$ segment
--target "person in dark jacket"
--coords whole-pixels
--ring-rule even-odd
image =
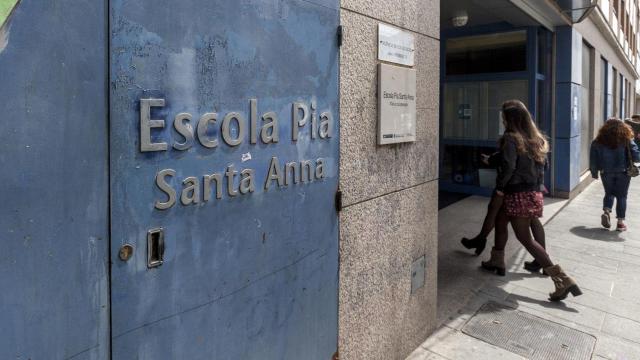
[[[508,238],[508,218],[501,212],[504,196],[497,195],[495,189],[487,207],[487,211],[480,233],[472,238],[462,238],[461,242],[464,247],[468,249],[474,249],[477,257],[484,251],[487,242],[487,238],[491,231],[495,229],[494,237],[498,243],[507,242]],[[545,247],[545,235],[543,226],[538,218],[533,218],[531,224],[531,229],[534,239],[543,247]],[[502,159],[502,153],[499,151],[489,155],[482,154],[482,162],[487,165],[493,168],[498,169]],[[501,276],[506,276],[506,265],[503,257],[501,263],[494,264],[487,270],[494,271]],[[534,260],[525,262],[524,267],[526,270],[537,273],[543,268]],[[543,175],[539,180],[541,188],[543,188]]]
[[[461,242],[464,247],[468,249],[475,249],[475,254],[478,256],[484,251],[489,233],[493,230],[496,225],[496,220],[498,213],[502,206],[503,198],[500,196],[496,196],[495,190],[487,207],[487,211],[480,233],[472,238],[462,238]],[[491,155],[482,154],[482,162],[487,165],[493,168],[497,168],[500,161],[501,156],[500,152],[496,152]],[[506,235],[498,233],[500,229],[496,229],[495,237],[496,236]]]
[[[616,200],[617,231],[623,231],[628,230],[625,221],[627,202],[627,196],[631,178],[627,173],[627,169],[634,162],[640,162],[640,153],[634,141],[634,133],[630,126],[618,119],[613,118],[606,121],[600,129],[596,138],[591,144],[590,157],[590,171],[593,178],[597,179],[601,175],[605,193],[603,200],[603,213],[601,217],[601,225],[607,229],[611,227],[610,215],[613,207],[614,200]]]
[[[500,141],[502,156],[499,173],[496,183],[496,193],[504,198],[503,209],[511,224],[517,238],[537,262],[552,279],[556,289],[549,295],[549,300],[556,301],[565,299],[570,292],[573,296],[580,296],[582,292],[574,280],[566,274],[559,264],[554,264],[545,249],[537,242],[533,240],[530,230],[532,219],[542,217],[543,207],[543,196],[540,185],[549,148],[547,141],[537,128],[527,108],[520,100],[509,100],[502,105],[502,115],[505,131]],[[489,261],[483,263],[483,267],[489,268],[504,258],[504,249],[507,242],[501,243],[496,242]]]
[[[634,141],[636,145],[640,147],[640,115],[636,114],[635,114],[630,118],[632,119],[625,119],[625,123],[631,127],[633,131],[634,135]]]

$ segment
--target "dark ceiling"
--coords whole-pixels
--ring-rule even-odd
[[[451,19],[459,13],[466,12],[469,18],[467,26],[472,26],[502,22],[506,22],[516,26],[534,26],[539,24],[515,6],[508,0],[443,0],[440,2],[441,10],[441,30],[453,28]]]

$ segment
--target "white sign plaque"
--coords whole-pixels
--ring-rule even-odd
[[[406,142],[413,142],[416,138],[416,70],[392,65],[380,63],[378,71],[378,144],[382,145],[387,144]]]
[[[414,66],[414,59],[415,45],[414,36],[410,33],[391,26],[380,23],[378,27],[378,59],[381,60],[410,66]]]

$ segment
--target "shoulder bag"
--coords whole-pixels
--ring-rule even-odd
[[[635,177],[639,175],[640,175],[640,170],[635,166],[629,144],[626,144],[626,149],[628,157],[628,164],[626,174],[631,177]]]

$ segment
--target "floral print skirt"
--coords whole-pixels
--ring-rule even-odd
[[[544,197],[542,192],[534,191],[528,191],[526,192],[518,192],[505,194],[504,203],[504,209],[508,217],[540,218],[543,214]]]

